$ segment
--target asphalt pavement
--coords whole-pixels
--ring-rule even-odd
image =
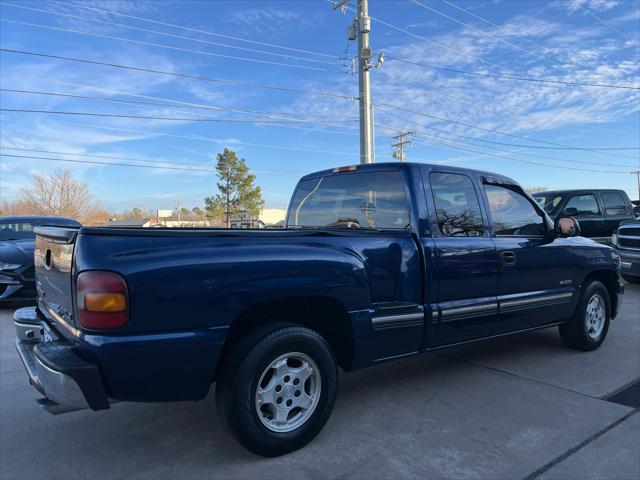
[[[53,416],[36,406],[37,393],[29,384],[14,347],[12,309],[0,310],[0,479],[138,478],[142,479],[181,478],[311,478],[605,479],[640,479],[640,415],[637,410],[602,399],[640,377],[640,286],[628,285],[620,316],[613,322],[604,345],[594,353],[575,352],[564,347],[555,328],[456,347],[341,375],[337,405],[323,432],[307,448],[279,458],[265,459],[246,452],[224,432],[214,411],[213,390],[206,400],[195,403],[144,404],[118,403],[106,412],[81,411]]]

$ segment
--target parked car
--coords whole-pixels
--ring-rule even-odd
[[[111,399],[148,402],[204,399],[215,381],[217,411],[224,426],[250,451],[267,456],[281,455],[304,446],[320,432],[332,412],[337,392],[337,366],[347,371],[452,345],[527,330],[558,326],[562,340],[570,347],[586,351],[600,347],[617,312],[623,289],[619,276],[619,258],[614,249],[578,236],[578,221],[559,216],[554,224],[541,208],[514,180],[496,174],[439,165],[384,163],[336,168],[306,175],[299,181],[289,206],[285,229],[227,230],[221,229],[37,228],[35,260],[39,297],[37,307],[18,310],[15,315],[19,351],[32,383],[47,398],[43,404],[54,411],[76,408],[108,409]]]
[[[640,283],[640,219],[628,221],[621,224],[617,231],[612,237],[612,243],[617,250],[620,256],[622,277],[630,283],[636,284]]]
[[[581,190],[567,190],[539,192],[532,195],[544,209],[546,213],[553,219],[560,215],[573,217],[579,221],[583,236],[594,238],[610,237],[617,229],[620,223],[635,218],[634,207],[625,191],[621,190],[585,189]]]
[[[71,227],[80,227],[81,224],[71,219],[62,217],[34,216],[0,216],[0,305],[9,301],[30,300],[36,300],[36,295],[33,258],[35,241],[34,227],[44,225]]]

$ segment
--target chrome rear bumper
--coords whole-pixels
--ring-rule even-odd
[[[72,345],[60,339],[37,314],[35,307],[28,307],[17,310],[14,314],[14,321],[16,329],[16,348],[27,373],[30,384],[49,401],[40,402],[49,412],[54,413],[89,408],[96,410],[109,408],[109,403],[97,367],[77,356]]]

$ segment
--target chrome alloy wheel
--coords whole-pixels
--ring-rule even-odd
[[[605,323],[605,318],[606,312],[604,300],[600,294],[597,293],[592,295],[587,304],[585,319],[586,332],[591,340],[597,341],[602,333]]]
[[[319,369],[314,361],[304,353],[295,352],[282,355],[275,359],[263,372],[257,384],[255,396],[255,406],[258,417],[269,430],[282,433],[293,431],[302,425],[311,417],[319,402],[321,391],[321,377]]]

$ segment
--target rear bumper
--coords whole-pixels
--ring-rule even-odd
[[[14,314],[14,321],[17,335],[16,348],[28,375],[29,381],[51,404],[72,409],[90,408],[94,410],[109,409],[109,403],[97,366],[82,359],[75,353],[73,345],[59,338],[38,315],[34,306],[18,309]]]

